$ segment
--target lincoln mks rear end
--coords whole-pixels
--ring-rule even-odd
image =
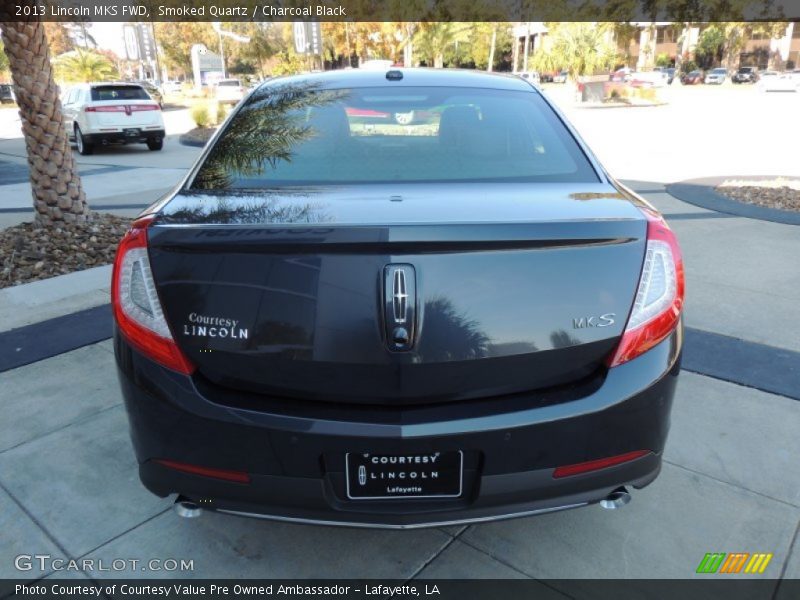
[[[520,78],[456,71],[374,70],[339,72],[275,79],[261,85],[237,107],[176,191],[144,212],[121,241],[112,276],[116,358],[142,483],[158,496],[174,495],[180,512],[190,517],[203,509],[295,521],[365,526],[414,527],[522,516],[597,503],[610,508],[629,502],[631,490],[652,483],[660,469],[682,348],[683,263],[674,234],[652,206],[609,177],[566,121],[539,90]],[[376,121],[363,114],[414,114],[414,119]]]

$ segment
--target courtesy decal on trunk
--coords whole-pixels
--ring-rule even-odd
[[[249,335],[248,329],[239,327],[240,321],[229,318],[200,315],[193,312],[188,315],[188,322],[183,325],[182,332],[184,336],[208,338],[237,339],[248,339]]]

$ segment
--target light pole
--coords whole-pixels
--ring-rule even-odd
[[[212,22],[212,27],[218,35],[219,41],[219,45],[220,57],[222,65],[222,73],[223,79],[227,78],[227,73],[225,61],[223,42],[223,36],[229,37],[241,43],[250,43],[250,37],[240,35],[235,33],[222,30],[220,22]]]

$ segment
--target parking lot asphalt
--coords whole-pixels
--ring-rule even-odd
[[[780,578],[800,578],[800,468],[800,401],[685,370],[679,381],[662,475],[648,488],[633,492],[633,502],[621,510],[608,511],[595,507],[489,524],[410,531],[380,531],[295,525],[206,513],[200,519],[182,520],[171,512],[171,500],[152,497],[139,483],[117,382],[110,339],[0,373],[0,577],[37,578],[58,575],[51,570],[20,572],[13,565],[15,555],[38,553],[67,558],[193,559],[193,572],[138,571],[69,573],[89,577],[342,577],[407,579],[433,577],[515,577],[547,580],[581,578],[691,578],[706,552],[767,552],[775,555],[763,576],[781,600]],[[679,164],[656,173],[643,167],[647,159],[629,152],[646,177],[627,165],[622,176],[667,215],[679,238],[687,267],[686,323],[690,328],[792,352],[800,352],[800,343],[790,324],[800,300],[800,237],[798,227],[722,215],[677,200],[664,191],[664,183],[694,174]],[[86,274],[0,291],[0,332],[107,302],[107,267]],[[543,597],[597,597],[593,587],[562,589],[550,582],[542,586]],[[595,132],[608,127],[607,118],[623,119],[625,111],[591,111],[595,122],[579,126]],[[721,173],[717,158],[704,174],[756,173],[740,163]],[[771,168],[786,174],[783,158],[775,158]],[[126,182],[120,178],[119,193],[136,194]],[[147,166],[118,172],[143,175]]]

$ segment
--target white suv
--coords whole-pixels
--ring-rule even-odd
[[[75,85],[66,91],[62,102],[66,128],[71,140],[75,141],[79,153],[83,155],[92,154],[95,146],[99,144],[105,145],[113,143],[146,143],[149,149],[154,151],[162,149],[165,132],[165,128],[161,110],[157,102],[152,99],[141,85],[128,83],[115,83],[88,83]]]
[[[240,79],[230,78],[232,79],[222,79],[215,83],[214,95],[217,102],[225,104],[236,104],[244,98],[245,94],[245,89]]]

